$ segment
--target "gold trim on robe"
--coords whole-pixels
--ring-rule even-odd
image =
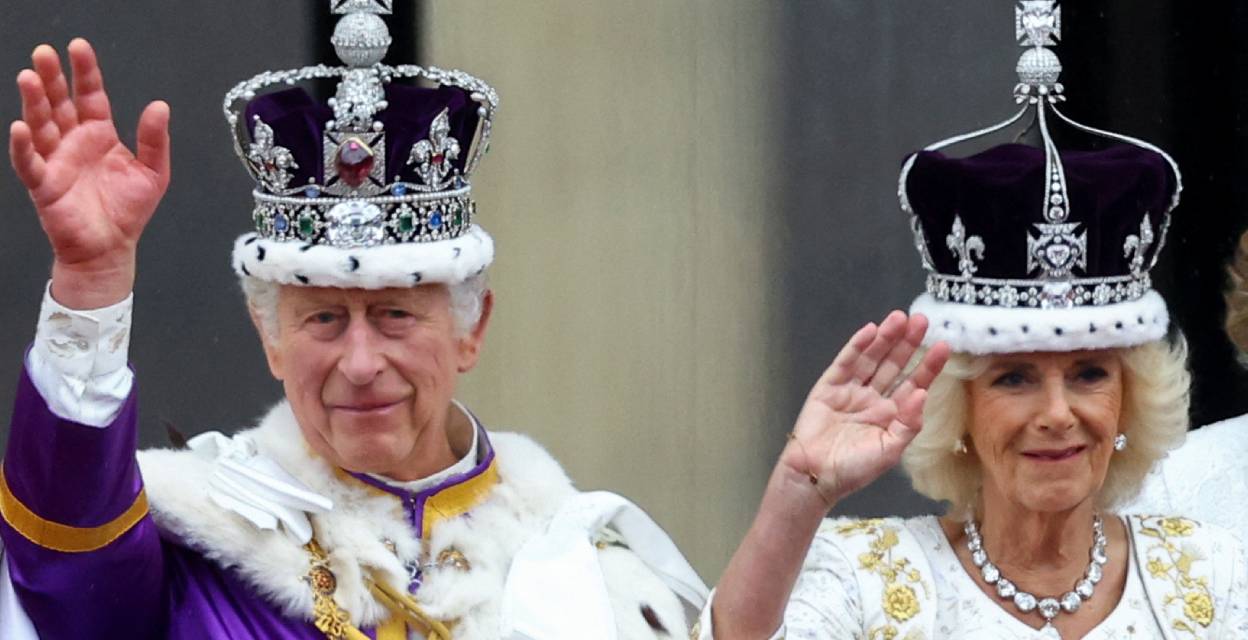
[[[96,551],[107,546],[138,524],[149,513],[146,492],[141,490],[129,508],[113,520],[97,527],[77,527],[53,522],[39,516],[12,494],[2,469],[0,469],[0,515],[16,531],[32,543],[46,549],[67,553],[82,553]]]
[[[424,516],[422,520],[422,538],[428,539],[435,524],[463,515],[484,501],[499,481],[496,459],[481,473],[461,483],[449,487],[433,495],[426,501]]]

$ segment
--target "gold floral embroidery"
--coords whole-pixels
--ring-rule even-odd
[[[1145,566],[1150,575],[1159,580],[1167,580],[1173,584],[1174,590],[1163,597],[1163,606],[1169,611],[1172,607],[1178,609],[1186,620],[1175,617],[1170,625],[1176,630],[1199,638],[1198,628],[1208,628],[1214,620],[1215,611],[1207,576],[1193,576],[1192,569],[1194,563],[1205,560],[1199,549],[1190,544],[1185,544],[1180,538],[1191,537],[1197,528],[1194,522],[1181,518],[1145,518],[1140,529],[1141,534],[1157,539],[1148,549],[1149,559]]]
[[[1206,627],[1212,623],[1213,617],[1213,605],[1211,599],[1206,593],[1196,592],[1190,592],[1184,595],[1184,612],[1187,617]]]
[[[837,527],[836,532],[846,538],[856,535],[866,535],[871,537],[867,551],[858,556],[859,567],[863,570],[879,575],[885,584],[881,597],[882,609],[889,620],[886,624],[869,629],[866,636],[871,640],[893,640],[899,637],[902,631],[896,623],[905,623],[918,615],[921,610],[921,603],[916,586],[926,595],[929,591],[918,569],[913,567],[909,558],[894,556],[893,551],[900,541],[897,528],[880,519],[867,519],[848,522]],[[912,629],[904,638],[921,638],[921,632]]]
[[[913,589],[906,585],[893,583],[888,585],[885,590],[884,601],[885,611],[893,618],[903,622],[918,614],[920,607],[917,597]]]
[[[1191,535],[1195,528],[1192,523],[1181,518],[1165,518],[1161,520],[1160,524],[1165,533],[1171,536],[1185,537]]]

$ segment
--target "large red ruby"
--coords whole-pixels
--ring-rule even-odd
[[[339,146],[336,163],[339,179],[351,187],[358,187],[366,182],[374,166],[375,160],[373,152],[369,146],[357,138],[350,138]]]
[[[440,166],[444,163],[445,158],[444,154],[440,153],[434,155],[431,159],[432,164],[436,166]]]

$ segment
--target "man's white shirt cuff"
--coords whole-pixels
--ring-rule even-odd
[[[31,381],[53,413],[63,419],[95,427],[105,427],[114,421],[133,387],[133,373],[127,366],[133,299],[133,293],[117,304],[95,310],[74,310],[61,305],[51,296],[50,283],[45,289],[34,344],[27,357],[26,368]]]

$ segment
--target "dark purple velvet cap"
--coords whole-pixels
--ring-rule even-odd
[[[416,181],[415,168],[406,164],[412,146],[418,141],[428,137],[431,123],[443,109],[447,109],[451,128],[450,135],[460,142],[461,152],[450,164],[462,173],[471,153],[470,146],[479,123],[478,106],[464,89],[451,86],[432,88],[403,85],[392,82],[385,88],[388,107],[375,118],[383,123],[386,136],[386,179],[388,183],[397,180]],[[303,88],[297,87],[258,96],[247,105],[245,115],[249,134],[254,135],[254,116],[258,116],[274,130],[275,144],[290,150],[299,168],[293,172],[292,185],[304,185],[312,178],[318,185],[324,182],[323,142],[322,137],[326,123],[334,117],[329,105],[314,100]]]
[[[958,275],[958,259],[945,243],[956,215],[962,219],[967,235],[981,236],[987,246],[982,261],[977,261],[979,278],[1023,279],[1036,275],[1027,271],[1028,233],[1034,223],[1045,223],[1043,195],[1048,194],[1044,150],[1021,144],[1005,144],[966,158],[950,158],[939,152],[919,151],[906,182],[908,201],[921,224],[934,267],[939,273]],[[1061,153],[1067,184],[1069,222],[1080,223],[1079,232],[1087,231],[1087,269],[1078,275],[1085,277],[1121,276],[1131,271],[1123,247],[1128,235],[1139,234],[1143,217],[1147,214],[1154,230],[1160,235],[1177,183],[1171,167],[1160,154],[1133,145],[1117,145],[1101,151]],[[1148,248],[1147,265],[1161,245],[1159,241]]]

